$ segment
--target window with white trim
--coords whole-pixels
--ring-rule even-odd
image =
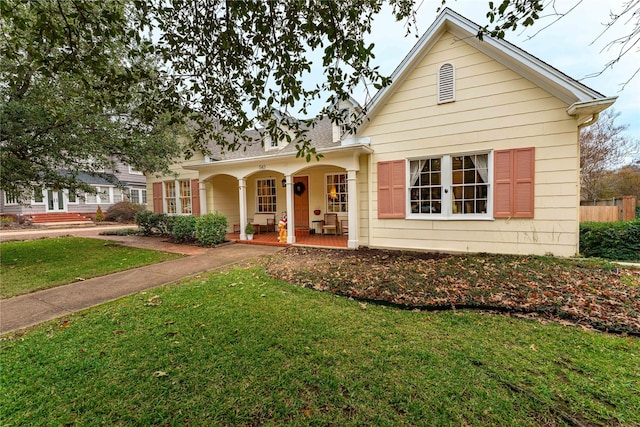
[[[345,135],[348,131],[349,126],[351,122],[351,114],[350,109],[342,109],[341,112],[340,131],[340,135]]]
[[[268,178],[264,179],[256,179],[256,212],[263,213],[273,213],[277,211],[276,182],[275,178]]]
[[[113,203],[118,203],[123,201],[124,199],[124,194],[122,188],[116,187],[114,188],[113,189]]]
[[[326,199],[327,205],[326,212],[344,213],[348,213],[348,194],[347,173],[340,173],[338,174],[327,174],[325,179],[326,183],[325,189],[326,193]]]
[[[73,191],[69,190],[67,194],[69,204],[78,204],[78,199],[77,194]]]
[[[107,204],[111,203],[110,194],[109,188],[107,187],[95,186],[97,194],[85,193],[85,204]]]
[[[43,190],[41,189],[34,189],[32,204],[44,204],[44,197]]]
[[[145,189],[130,189],[129,196],[130,201],[133,203],[142,204],[146,204],[147,202],[147,190]]]
[[[187,214],[187,215],[192,213],[191,206],[191,184],[189,180],[179,180],[180,198],[180,213],[183,214]]]
[[[140,171],[134,169],[130,166],[128,166],[129,172],[129,174],[138,175],[142,175],[144,174]]]
[[[7,206],[14,205],[18,205],[19,203],[19,194],[17,193],[13,193],[5,191],[4,194],[4,205]]]
[[[491,217],[491,171],[490,156],[486,153],[475,154],[445,155],[441,157],[409,160],[408,183],[408,206],[409,216],[415,218],[428,217],[462,218]]]
[[[177,213],[176,187],[175,181],[167,181],[163,184],[165,184],[165,193],[164,191],[166,206],[166,212],[169,214],[173,214]]]
[[[438,103],[446,103],[455,101],[455,69],[452,63],[444,63],[439,67],[437,77]]]

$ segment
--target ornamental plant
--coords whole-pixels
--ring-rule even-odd
[[[195,235],[197,240],[204,246],[211,246],[219,244],[225,241],[228,223],[226,215],[221,214],[217,212],[203,215],[196,218],[195,227]]]

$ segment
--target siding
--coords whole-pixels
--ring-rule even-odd
[[[373,149],[369,205],[371,209],[368,242],[369,246],[460,252],[488,251],[501,253],[574,255],[577,251],[578,235],[578,133],[576,123],[566,112],[567,105],[547,92],[446,32],[407,79],[401,84],[364,131],[363,136],[370,136]],[[456,220],[377,219],[377,162],[407,158],[535,146],[535,219]],[[456,69],[456,102],[437,105],[437,71],[440,64],[451,61]]]

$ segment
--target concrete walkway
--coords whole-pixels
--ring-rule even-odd
[[[236,244],[232,243],[213,248],[190,247],[200,252],[188,257],[129,270],[11,298],[0,300],[0,333],[2,334],[40,323],[150,288],[173,282],[182,278],[252,258],[273,254],[282,249],[281,247]],[[66,235],[85,234],[83,230],[65,230]],[[99,236],[111,238],[118,237],[114,240],[122,240],[122,236]],[[35,235],[20,236],[28,239]],[[132,242],[122,243],[138,246]],[[187,245],[172,245],[184,248]],[[49,236],[56,233],[45,233]]]

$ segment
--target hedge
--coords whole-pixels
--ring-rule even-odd
[[[601,223],[595,222],[585,222],[580,224],[580,253],[588,257],[597,257],[622,261],[640,261],[640,219],[624,222]]]

